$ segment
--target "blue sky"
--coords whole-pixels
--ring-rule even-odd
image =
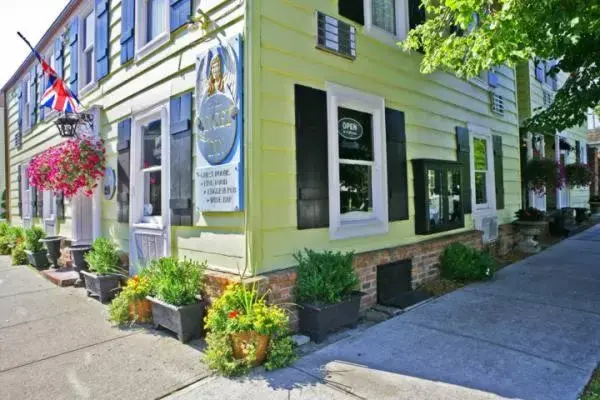
[[[4,85],[27,56],[30,51],[25,44],[17,35],[16,31],[21,31],[33,45],[37,43],[68,2],[68,0],[16,0],[12,1],[2,0],[0,7],[0,35],[2,42],[0,48],[2,52],[0,66],[0,87]]]

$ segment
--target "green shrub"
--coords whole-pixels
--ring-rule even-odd
[[[9,255],[11,254],[11,250],[10,243],[11,245],[10,239],[6,236],[0,236],[0,255]]]
[[[92,245],[92,250],[84,255],[85,259],[89,265],[89,270],[99,275],[105,275],[120,272],[120,257],[118,248],[116,244],[107,238],[102,237],[95,239]]]
[[[449,245],[445,248],[440,257],[440,268],[442,277],[461,282],[467,282],[488,279],[492,277],[497,266],[495,261],[489,252],[479,251],[457,242]]]
[[[165,302],[177,306],[181,306],[191,304],[196,302],[196,295],[201,291],[204,278],[204,270],[206,267],[206,263],[201,263],[189,260],[178,260],[173,257],[164,257],[157,260],[151,260],[147,273],[153,295]]]
[[[11,256],[11,261],[13,265],[24,265],[28,263],[27,254],[26,256],[24,245],[23,243],[20,243],[12,249]]]
[[[16,226],[10,226],[7,231],[7,236],[9,240],[9,245],[11,249],[13,249],[18,245],[22,243],[24,239],[24,231],[22,227]]]
[[[44,245],[40,240],[46,237],[46,233],[42,228],[38,226],[33,227],[25,230],[25,236],[24,245],[26,250],[33,252],[39,252],[44,249]]]
[[[7,236],[10,226],[7,222],[0,222],[0,236]]]
[[[295,293],[297,301],[324,303],[330,304],[339,302],[345,297],[349,295],[355,290],[359,283],[359,279],[352,266],[354,254],[351,252],[346,253],[327,251],[320,253],[305,248],[305,253],[299,252],[294,255],[294,257],[298,263]]]
[[[132,277],[127,281],[127,285],[125,287],[112,301],[109,307],[109,319],[119,325],[124,325],[129,322],[133,324],[139,320],[137,315],[132,318],[129,312],[129,305],[135,301],[144,299],[151,294],[151,289],[150,282],[147,276],[147,270],[142,270],[140,274]]]

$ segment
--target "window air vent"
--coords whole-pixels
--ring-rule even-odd
[[[493,112],[500,115],[504,115],[505,108],[504,105],[504,100],[502,96],[497,94],[498,93],[491,93],[491,108],[492,112]]]

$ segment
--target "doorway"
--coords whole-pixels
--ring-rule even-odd
[[[56,196],[52,192],[48,191],[44,191],[42,195],[43,195],[43,224],[44,230],[48,236],[56,236],[57,234],[56,202]]]
[[[93,240],[93,213],[92,198],[88,197],[81,193],[79,193],[71,199],[72,221],[72,232],[73,244],[79,245],[82,244],[91,244]]]

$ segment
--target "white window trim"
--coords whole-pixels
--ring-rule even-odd
[[[330,238],[334,240],[356,237],[384,234],[388,232],[387,177],[387,169],[385,143],[385,103],[384,98],[358,91],[354,89],[328,82],[326,86],[327,96],[328,136],[329,198],[329,207],[330,223],[329,230]],[[372,166],[372,190],[373,214],[366,220],[363,215],[359,218],[351,219],[347,216],[342,217],[340,210],[339,146],[338,123],[338,107],[344,107],[372,114],[372,127],[374,160]]]
[[[95,36],[96,29],[95,10],[93,2],[89,1],[82,9],[82,11],[79,16],[78,49],[79,52],[78,57],[78,72],[79,99],[80,98],[98,86],[95,76],[96,61],[95,56],[96,49]],[[94,37],[92,53],[91,80],[88,84],[83,85],[84,55],[84,33],[85,25],[84,20],[91,12],[94,17]]]
[[[169,129],[169,101],[162,103],[150,110],[134,117],[132,125],[131,146],[131,163],[130,167],[131,175],[131,202],[132,208],[130,214],[130,225],[139,228],[162,230],[169,225],[169,193],[170,183],[169,170],[170,166],[169,141],[170,134]],[[144,194],[143,175],[141,166],[143,153],[142,148],[142,127],[147,124],[158,119],[162,120],[161,121],[161,217],[143,217]]]
[[[469,123],[468,128],[470,136],[470,145],[471,153],[470,157],[471,183],[471,201],[473,214],[483,214],[487,215],[492,214],[496,214],[495,176],[493,148],[493,137],[489,128],[483,127]],[[486,204],[476,204],[475,177],[474,152],[473,138],[482,138],[486,140],[487,144],[487,155],[488,169],[486,182],[487,186],[486,188],[488,200]]]
[[[380,41],[398,48],[398,42],[402,40],[406,39],[409,29],[408,0],[395,0],[396,20],[396,33],[395,35],[378,27],[373,24],[372,9],[372,0],[364,0],[364,13],[365,19],[364,32],[368,35]]]
[[[138,61],[146,57],[170,40],[170,16],[169,1],[166,0],[166,11],[164,16],[165,32],[160,34],[149,42],[145,42],[147,33],[146,8],[147,0],[135,0],[135,24],[136,28],[134,33],[135,37],[135,60]]]

